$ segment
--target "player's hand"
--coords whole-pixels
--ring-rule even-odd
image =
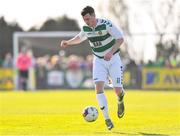
[[[113,54],[112,52],[108,52],[106,55],[105,53],[104,60],[108,61],[112,58]]]
[[[61,49],[62,48],[66,48],[68,46],[68,42],[66,40],[62,40],[60,44]]]

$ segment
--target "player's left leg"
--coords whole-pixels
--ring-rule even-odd
[[[114,55],[112,60],[111,65],[109,69],[109,73],[112,80],[112,83],[118,99],[118,109],[117,114],[119,118],[123,117],[125,108],[124,107],[124,96],[125,92],[124,94],[123,83],[123,68],[120,57],[118,55]]]
[[[124,103],[124,97],[125,93],[122,87],[114,87],[114,89],[118,98],[118,107],[117,114],[119,118],[122,118],[124,115],[125,108]]]

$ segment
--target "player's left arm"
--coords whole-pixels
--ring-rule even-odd
[[[122,31],[115,26],[110,22],[109,24],[111,25],[107,25],[108,28],[107,29],[110,34],[116,39],[116,41],[111,50],[106,54],[105,53],[104,59],[108,61],[109,60],[111,59],[115,51],[116,52],[118,50],[123,43],[124,41],[124,39]]]
[[[118,50],[124,41],[124,38],[118,38],[120,39],[116,39],[116,41],[111,50],[110,53],[111,54],[113,55],[115,51],[116,52]]]

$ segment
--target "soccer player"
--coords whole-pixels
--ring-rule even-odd
[[[94,53],[93,68],[93,80],[95,84],[96,96],[101,110],[105,119],[105,123],[108,129],[111,130],[114,126],[109,116],[108,109],[107,101],[106,97],[104,93],[104,86],[108,79],[108,77],[110,77],[112,81],[113,87],[116,93],[118,100],[118,107],[117,114],[119,118],[123,117],[124,113],[124,103],[123,98],[125,93],[124,92],[122,81],[123,75],[123,68],[121,60],[119,54],[119,48],[122,44],[124,40],[122,31],[117,28],[110,20],[104,19],[96,18],[95,12],[93,8],[89,6],[86,6],[81,12],[82,17],[86,25],[82,27],[82,28],[81,32],[71,39],[67,40],[62,40],[60,46],[63,48],[65,48],[75,44],[78,44],[87,39],[88,39],[92,50],[93,55]]]

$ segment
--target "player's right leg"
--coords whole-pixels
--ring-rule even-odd
[[[106,119],[105,122],[108,129],[109,130],[111,130],[114,126],[111,120],[110,119]]]
[[[104,82],[102,81],[97,81],[95,84],[96,94],[97,100],[99,104],[100,108],[102,111],[103,115],[105,119],[105,123],[108,129],[111,130],[114,126],[109,116],[108,109],[107,100],[103,90],[104,90]]]
[[[104,117],[105,121],[105,123],[107,127],[109,130],[113,128],[114,126],[111,120],[110,119],[108,111],[108,106],[106,97],[104,93],[104,84],[107,79],[107,75],[108,73],[106,69],[103,64],[103,60],[97,59],[96,58],[93,62],[93,78],[95,85],[96,94],[97,100]]]

